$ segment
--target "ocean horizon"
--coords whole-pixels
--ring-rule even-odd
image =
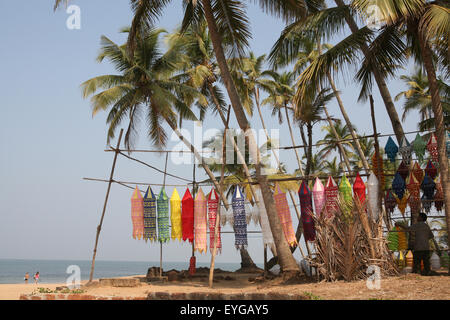
[[[24,277],[26,272],[30,274],[29,283],[34,283],[33,276],[38,270],[40,274],[39,283],[43,284],[56,283],[65,283],[67,279],[72,273],[67,273],[68,266],[79,266],[81,273],[81,281],[88,280],[89,278],[91,266],[91,260],[49,260],[15,259],[0,259],[0,284],[13,284],[24,283]],[[96,260],[94,274],[94,279],[138,275],[145,275],[149,267],[159,267],[159,261],[120,261]],[[168,271],[173,269],[180,270],[187,270],[189,266],[189,262],[173,262],[165,261],[163,264],[163,270]],[[216,263],[214,267],[227,271],[234,271],[240,268],[240,263]],[[206,262],[197,262],[196,267],[208,267],[211,265]]]

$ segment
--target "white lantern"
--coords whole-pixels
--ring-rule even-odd
[[[441,268],[440,259],[436,252],[432,252],[434,253],[431,256],[430,261],[431,269],[436,271],[440,269]]]
[[[373,174],[375,173],[371,173],[368,180],[367,185],[368,195],[368,199],[371,216],[373,220],[377,221],[379,217],[379,183],[377,177]]]

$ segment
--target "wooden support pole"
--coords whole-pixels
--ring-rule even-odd
[[[100,233],[104,217],[106,210],[108,200],[112,182],[113,182],[113,177],[115,169],[117,157],[119,152],[118,151],[120,147],[122,137],[123,133],[123,129],[121,129],[119,136],[115,153],[111,171],[106,194],[104,204],[100,221],[99,225],[97,226],[97,230],[92,260],[90,273],[89,282],[93,282],[93,277],[95,265],[95,261],[98,243]]]

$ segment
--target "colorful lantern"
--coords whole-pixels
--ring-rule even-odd
[[[373,172],[377,178],[383,190],[384,190],[385,183],[384,172],[384,165],[383,160],[381,156],[376,157],[376,153],[374,153],[374,155],[372,157],[372,170]]]
[[[133,229],[132,237],[139,240],[143,237],[144,231],[144,207],[142,195],[140,191],[137,186],[136,187],[132,195],[131,202],[131,214]]]
[[[385,147],[385,152],[391,162],[395,162],[395,159],[399,149],[395,142],[394,141],[390,136]]]
[[[343,175],[340,182],[339,187],[339,191],[341,195],[343,202],[343,213],[346,217],[350,217],[351,215],[351,208],[353,201],[352,192],[352,188],[346,176],[344,175]]]
[[[194,203],[194,250],[202,253],[206,253],[207,249],[207,202],[204,194],[201,187],[199,188]]]
[[[398,235],[398,250],[400,251],[407,250],[408,246],[408,242],[406,232],[402,231],[402,229],[398,227],[396,227],[396,228]]]
[[[394,211],[397,204],[396,198],[395,197],[391,189],[390,189],[388,190],[387,190],[385,198],[385,206],[388,213],[392,214]]]
[[[262,199],[262,194],[260,188],[256,188],[256,193],[259,200],[257,204],[258,205],[258,209],[260,213],[260,222],[263,239],[263,242],[264,246],[269,246],[274,254],[275,256],[276,254],[276,249],[270,225],[264,203]]]
[[[208,204],[208,216],[210,236],[210,252],[212,253],[214,249],[214,245],[216,245],[217,252],[221,252],[222,245],[221,240],[221,229],[219,223],[218,228],[217,238],[215,241],[215,228],[217,217],[218,206],[219,202],[219,198],[217,193],[214,187],[209,194],[207,202]]]
[[[312,195],[310,190],[304,180],[302,183],[298,192],[300,201],[301,211],[301,218],[304,232],[304,236],[306,241],[314,241],[316,236],[315,234],[314,221],[312,216],[313,212],[312,207]]]
[[[295,234],[292,223],[292,220],[286,195],[281,189],[278,183],[276,183],[275,188],[274,197],[276,209],[282,226],[285,237],[290,247],[296,246],[298,244],[296,239]]]
[[[412,152],[412,148],[410,144],[405,136],[404,135],[400,142],[399,153],[400,153],[405,164],[409,166],[410,162],[411,164]]]
[[[409,192],[410,196],[409,201],[409,205],[412,211],[416,211],[416,210],[420,209],[420,184],[417,180],[412,172],[411,172],[409,176],[408,182],[406,186]]]
[[[415,161],[413,166],[412,171],[418,182],[421,183],[424,177],[424,172],[420,167],[420,166],[417,161]]]
[[[195,256],[191,256],[189,266],[189,275],[193,276],[194,274],[195,276],[196,270],[196,258]]]
[[[392,189],[393,191],[399,199],[402,199],[404,195],[406,187],[406,185],[405,181],[398,171],[394,177],[392,184]]]
[[[417,133],[416,137],[412,144],[412,146],[413,150],[420,162],[424,161],[423,160],[426,148],[426,143],[420,135],[421,134]]]
[[[247,228],[245,207],[244,203],[245,199],[242,191],[240,187],[236,186],[232,200],[232,204],[234,220],[233,222],[235,237],[235,245],[237,249],[246,248],[248,244],[247,235]]]
[[[437,140],[435,135],[436,134],[432,133],[427,144],[427,149],[430,154],[432,159],[434,163],[439,163],[438,146]]]
[[[333,178],[329,176],[325,189],[326,199],[325,207],[326,211],[326,217],[329,218],[333,217],[338,210],[339,210],[338,201],[338,187],[336,183]]]
[[[170,235],[169,228],[170,230],[169,221],[170,219],[169,214],[169,200],[165,192],[164,188],[162,188],[159,195],[157,200],[158,222],[158,241],[162,243],[167,243],[170,239]]]
[[[388,234],[387,238],[387,242],[389,250],[394,251],[398,251],[398,236],[397,227],[394,227]]]
[[[444,204],[444,196],[442,186],[440,180],[440,178],[438,182],[436,182],[436,192],[434,196],[434,199],[435,207],[439,212],[443,210],[442,209]]]
[[[404,180],[406,180],[409,174],[409,168],[404,161],[401,161],[401,162],[397,170],[397,173],[399,173],[403,179]]]
[[[183,196],[182,203],[182,235],[183,241],[189,240],[192,244],[194,240],[194,200],[188,188]]]
[[[375,175],[371,173],[368,179],[367,185],[368,193],[368,202],[372,219],[376,221],[378,220],[379,216],[379,184],[378,180]]]
[[[157,231],[156,227],[157,221],[157,215],[156,198],[151,188],[148,187],[145,195],[143,200],[144,204],[144,240],[157,241]]]
[[[398,208],[402,215],[404,216],[405,212],[408,202],[410,196],[408,192],[406,192],[403,197],[404,198],[398,199],[400,198],[396,198]]]
[[[354,198],[358,200],[361,206],[364,206],[366,198],[366,187],[359,173],[358,172],[353,185],[353,190]]]
[[[433,199],[436,188],[436,184],[432,178],[430,176],[426,175],[421,184],[421,188],[425,196],[429,199]]]
[[[437,168],[436,168],[431,160],[429,160],[425,169],[425,173],[433,179],[435,179],[437,175]]]
[[[181,240],[182,238],[182,229],[181,206],[181,199],[175,187],[174,190],[170,199],[170,207],[171,223],[172,227],[171,232],[171,238]]]
[[[421,198],[422,208],[423,211],[425,211],[425,213],[429,213],[431,210],[432,204],[433,202],[433,198],[429,199],[424,193]]]
[[[315,183],[313,189],[313,196],[315,211],[317,216],[320,217],[322,213],[322,211],[325,205],[326,199],[325,188],[320,179],[316,177]]]

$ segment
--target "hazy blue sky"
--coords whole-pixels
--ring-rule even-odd
[[[91,0],[77,0],[72,2],[81,8],[81,30],[70,30],[66,28],[67,13],[63,10],[52,12],[53,0],[27,1],[1,1],[0,3],[1,72],[0,83],[1,110],[0,141],[0,258],[61,259],[90,259],[107,185],[103,183],[82,181],[82,177],[108,178],[113,154],[103,152],[106,146],[106,130],[104,113],[92,118],[89,101],[81,98],[80,84],[91,77],[115,72],[108,63],[98,64],[95,60],[99,50],[100,35],[106,35],[121,44],[125,37],[117,33],[120,28],[129,24],[131,20],[129,1]],[[100,239],[98,259],[111,260],[142,260],[157,261],[159,257],[159,245],[133,240],[131,236],[130,199],[132,191],[118,185],[113,185]],[[283,28],[283,23],[264,14],[256,7],[250,4],[248,12],[252,25],[253,38],[250,46],[257,55],[267,53]],[[338,82],[352,121],[362,133],[372,134],[369,105],[356,102],[359,90],[352,80]],[[115,175],[117,180],[162,183],[162,175],[119,157]],[[189,244],[173,242],[165,246],[164,257],[165,261],[188,261],[191,252]],[[173,1],[160,22],[160,26],[172,32],[181,18],[181,1]],[[218,262],[239,262],[239,257],[234,245],[234,236],[226,233],[223,237],[223,253],[218,258]],[[392,133],[392,129],[376,88],[374,92],[379,132]],[[261,235],[249,235],[249,250],[255,261],[261,262],[263,258]],[[265,119],[269,127],[281,130],[281,145],[290,145],[286,125],[280,126],[267,110]],[[192,166],[183,165],[177,166],[169,164],[170,172],[188,178],[192,178]],[[147,154],[136,154],[139,158],[163,169],[163,157]],[[291,171],[297,168],[293,151],[281,153],[281,159]],[[390,81],[389,86],[393,97],[404,88],[402,83]],[[416,130],[417,115],[412,115],[404,125],[405,130]],[[204,128],[221,127],[218,121],[209,116]],[[334,116],[340,117],[336,102],[332,101],[328,107]],[[144,132],[137,147],[150,148]],[[198,261],[210,261],[209,250],[208,254],[198,255]],[[315,140],[323,135],[318,124],[315,130]],[[259,120],[254,116],[251,127],[260,128]],[[181,182],[168,177],[167,184],[177,184]],[[206,177],[198,168],[198,180]],[[185,122],[186,128],[193,131],[193,124]],[[297,219],[292,209],[294,225],[296,229]],[[170,197],[173,188],[166,188]],[[401,113],[401,101],[396,106]],[[183,194],[186,189],[180,188],[178,193]],[[252,224],[251,230],[260,230]],[[159,194],[159,187],[153,190]],[[232,230],[228,224],[225,230]]]

